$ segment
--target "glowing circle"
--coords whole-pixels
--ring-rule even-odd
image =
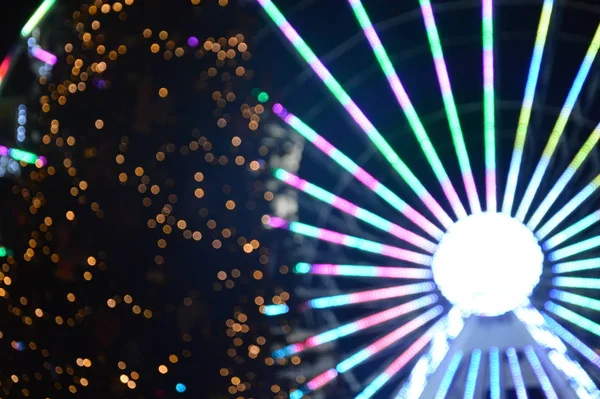
[[[515,219],[501,213],[480,213],[460,220],[450,227],[443,237],[433,258],[432,267],[434,280],[444,296],[464,313],[485,316],[497,316],[513,310],[526,303],[533,290],[539,281],[542,270],[543,254],[533,233],[523,224]]]

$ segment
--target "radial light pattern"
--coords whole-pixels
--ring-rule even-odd
[[[303,137],[367,189],[407,219],[401,222],[388,220],[368,203],[353,202],[280,167],[273,170],[275,178],[298,191],[300,202],[319,201],[335,208],[358,225],[368,225],[390,239],[381,241],[344,233],[345,224],[337,224],[336,231],[275,216],[264,216],[265,226],[282,229],[338,247],[348,257],[382,259],[371,263],[313,263],[313,259],[300,259],[291,270],[299,275],[320,276],[328,281],[357,279],[372,285],[370,289],[347,292],[332,289],[325,295],[310,291],[297,311],[334,312],[335,308],[357,306],[384,307],[365,317],[327,329],[303,339],[291,339],[287,346],[275,348],[272,357],[281,361],[319,346],[373,330],[388,331],[343,358],[334,366],[318,362],[310,377],[288,393],[290,398],[298,399],[322,389],[328,392],[327,384],[360,368],[363,379],[353,387],[355,398],[367,399],[392,390],[396,398],[455,397],[474,398],[483,388],[492,399],[501,399],[506,386],[511,386],[519,399],[527,398],[531,377],[549,399],[561,396],[554,377],[561,375],[580,398],[599,394],[587,370],[569,354],[576,351],[588,364],[600,368],[600,358],[579,336],[587,332],[600,336],[600,328],[588,311],[600,311],[600,303],[590,291],[600,289],[600,278],[565,274],[600,269],[600,259],[592,254],[600,245],[600,236],[584,236],[600,219],[599,211],[581,211],[600,186],[600,175],[581,184],[576,179],[600,139],[600,123],[590,134],[555,181],[548,171],[600,50],[600,24],[590,41],[551,132],[536,133],[549,138],[540,159],[526,159],[525,149],[555,8],[555,0],[542,1],[527,77],[507,173],[499,173],[497,162],[496,92],[495,11],[497,4],[492,0],[480,1],[482,66],[481,85],[482,138],[484,159],[481,183],[475,180],[435,16],[435,5],[429,0],[418,0],[440,90],[450,135],[459,164],[461,185],[451,181],[445,161],[437,151],[401,77],[369,15],[369,2],[348,0],[349,6],[376,60],[443,193],[443,198],[434,198],[424,184],[423,169],[411,169],[381,133],[271,0],[256,0],[274,24],[374,146],[422,202],[414,207],[382,182],[386,178],[364,168],[339,149],[322,136],[282,104],[276,103],[272,110],[292,131]],[[461,334],[468,334],[470,321],[497,315],[511,316],[533,339],[528,345],[494,345],[463,350],[454,347]],[[266,315],[288,313],[288,307],[268,305]],[[543,178],[549,179],[550,189],[542,193],[540,189]],[[538,288],[538,283],[546,278],[545,267],[552,276]],[[543,301],[531,295],[543,291]],[[432,390],[426,386],[431,380],[437,384]],[[394,263],[386,267],[385,258],[392,258]],[[373,360],[376,354],[381,361],[379,367]],[[541,303],[545,314],[534,308]],[[399,376],[407,376],[398,388]],[[327,259],[314,259],[318,262],[332,262]],[[553,366],[559,374],[547,371]]]

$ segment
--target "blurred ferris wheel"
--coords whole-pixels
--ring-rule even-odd
[[[55,45],[60,42],[49,28],[54,22],[52,12],[56,10],[56,0],[44,0],[30,17],[20,31],[18,38],[0,62],[0,177],[19,177],[23,165],[32,164],[42,168],[47,162],[45,158],[27,150],[36,147],[41,143],[41,136],[34,121],[38,110],[29,110],[27,104],[30,96],[38,95],[38,80],[48,78],[57,60]]]
[[[295,328],[284,337],[286,344],[275,348],[271,356],[278,361],[302,357],[302,367],[280,373],[294,382],[289,397],[500,398],[599,398],[600,358],[595,347],[600,335],[598,289],[600,213],[594,204],[600,179],[596,145],[600,137],[597,100],[598,68],[594,65],[600,45],[600,7],[591,3],[546,1],[441,1],[417,0],[400,5],[364,1],[317,3],[302,19],[301,4],[257,0],[282,40],[310,70],[327,95],[303,101],[309,80],[306,73],[288,77],[291,83],[282,89],[272,111],[284,122],[272,128],[276,136],[288,139],[287,154],[271,160],[277,194],[272,216],[264,217],[265,226],[292,231],[281,239],[285,259],[294,262],[293,276],[284,282],[295,286],[296,302],[263,305],[262,312],[269,316],[295,318]],[[307,34],[319,49],[327,39],[344,38],[344,42],[321,59],[300,34]],[[359,35],[348,35],[346,17],[350,17]],[[468,32],[445,38],[449,28]],[[426,53],[418,45],[420,38],[428,44]],[[367,59],[376,60],[375,67],[364,66]],[[344,84],[335,78],[344,75]]]

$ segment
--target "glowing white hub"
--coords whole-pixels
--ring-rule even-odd
[[[485,316],[495,316],[503,314],[525,304],[539,280],[542,271],[543,253],[533,233],[523,224],[517,220],[506,215],[497,213],[480,213],[460,220],[450,227],[443,237],[433,258],[432,268],[434,279],[444,296],[464,313]]]

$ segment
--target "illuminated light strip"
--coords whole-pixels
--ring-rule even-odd
[[[532,231],[536,228],[551,207],[573,177],[579,168],[585,161],[600,139],[600,123],[591,134],[562,175],[548,193],[542,202],[527,223],[527,225]]]
[[[329,369],[320,375],[316,377],[307,383],[307,387],[311,390],[315,390],[321,387],[332,380],[337,377],[338,373],[336,369]]]
[[[0,85],[6,76],[10,67],[10,65],[12,61],[12,57],[9,53],[3,60],[0,64]]]
[[[512,376],[517,396],[518,399],[527,399],[527,392],[523,378],[517,355],[515,349],[511,347],[506,352],[508,359],[509,366]]]
[[[584,188],[578,193],[535,233],[536,237],[540,240],[544,238],[550,233],[580,205],[594,193],[600,186],[600,173]]]
[[[434,282],[419,283],[365,291],[358,292],[350,294],[344,294],[318,298],[310,300],[306,303],[309,308],[320,309],[368,302],[411,295],[433,291],[436,287]]]
[[[560,324],[546,314],[543,314],[546,326],[555,334],[563,340],[570,345],[593,364],[600,369],[600,356],[593,349],[589,347],[580,340]]]
[[[367,399],[372,397],[377,391],[399,372],[422,350],[427,346],[434,336],[436,331],[441,327],[437,323],[412,344],[398,357],[359,394],[354,399]]]
[[[495,128],[495,102],[494,79],[494,38],[493,15],[493,0],[482,0],[482,23],[483,57],[484,97],[483,105],[484,109],[484,141],[485,145],[486,185],[487,212],[496,212],[497,208],[496,165]]]
[[[465,324],[460,310],[453,306],[442,319],[436,322],[437,329],[427,351],[419,356],[412,368],[409,376],[395,397],[397,399],[417,399],[422,397],[423,391],[430,377],[437,369],[448,353],[450,344],[460,333]]]
[[[358,249],[367,252],[379,254],[393,258],[427,266],[431,264],[431,256],[399,248],[352,236],[336,232],[297,222],[289,222],[277,217],[269,217],[269,226],[277,228],[285,228],[295,233],[311,237],[316,238],[336,244]]]
[[[600,268],[600,258],[593,258],[589,259],[568,262],[558,263],[553,266],[553,273],[558,274],[567,273],[577,271],[588,270]]]
[[[600,279],[594,278],[568,277],[556,277],[552,279],[552,284],[557,287],[568,287],[572,288],[593,289],[600,289]]]
[[[446,396],[451,386],[452,382],[460,364],[462,358],[464,354],[460,351],[454,354],[443,377],[435,397],[435,399],[442,399],[446,398]]]
[[[33,164],[39,168],[44,167],[47,163],[47,159],[43,156],[38,156],[30,152],[15,148],[11,148],[4,146],[0,145],[0,156],[7,156],[11,157],[16,160],[22,162],[29,164]]]
[[[30,51],[31,51],[31,55],[41,61],[53,66],[57,63],[57,57],[53,54],[45,50],[38,46],[33,46]]]
[[[490,399],[500,399],[501,395],[500,386],[500,360],[499,349],[495,347],[490,349]]]
[[[597,30],[587,52],[561,111],[545,148],[533,174],[518,209],[516,216],[519,220],[524,221],[529,208],[538,189],[552,157],[558,145],[574,106],[580,93],[598,52],[600,45],[600,24]]]
[[[364,277],[372,277],[402,279],[429,279],[433,276],[432,271],[428,269],[393,267],[353,265],[327,264],[318,264],[298,263],[294,268],[294,272],[301,274],[312,273],[310,274],[325,275]]]
[[[524,352],[545,394],[548,399],[559,399],[555,391],[552,386],[551,382],[548,376],[544,370],[540,361],[535,351],[532,347],[528,345],[524,348]]]
[[[563,259],[570,256],[576,255],[589,250],[600,246],[600,236],[595,236],[588,239],[571,245],[554,251],[549,254],[549,260],[555,261]]]
[[[482,353],[480,349],[475,349],[472,353],[468,372],[467,377],[467,381],[465,387],[464,395],[464,399],[473,399],[474,397],[477,380],[481,359]]]
[[[574,305],[584,307],[596,311],[600,311],[600,300],[595,299],[571,293],[559,290],[554,289],[550,291],[550,297],[554,299]]]
[[[355,353],[336,365],[336,368],[339,373],[343,373],[355,367],[361,363],[395,343],[410,333],[416,330],[443,313],[443,307],[438,305],[410,321],[369,345]]]
[[[573,224],[567,228],[556,234],[551,238],[545,241],[543,244],[544,249],[548,250],[553,248],[572,237],[596,223],[600,220],[600,211],[595,211],[595,212],[587,216]]]
[[[346,372],[380,352],[416,330],[439,315],[443,312],[443,306],[437,306],[400,327],[361,350],[355,353],[340,363],[334,368],[330,369],[309,381],[305,388],[301,388],[299,393],[295,395],[293,399],[298,399],[302,397],[306,394],[319,388],[336,378],[338,375]]]
[[[570,383],[569,385],[577,392],[579,397],[592,397],[589,393],[596,393],[598,390],[588,373],[582,368],[578,361],[573,360],[567,352],[567,347],[563,340],[572,346],[590,360],[599,356],[587,347],[549,316],[540,312],[531,306],[527,306],[513,311],[524,324],[529,332],[542,348],[544,348],[549,359],[557,370],[561,371],[563,375]]]
[[[288,313],[289,309],[288,305],[282,304],[273,304],[271,305],[266,305],[260,308],[261,313],[262,313],[268,316],[276,316]]]
[[[342,211],[355,217],[360,220],[414,245],[432,254],[435,250],[437,245],[422,237],[387,220],[354,204],[325,190],[320,187],[300,178],[297,176],[282,169],[275,169],[274,176],[278,179],[310,195],[319,200],[329,204]]]
[[[458,158],[472,213],[481,212],[481,207],[469,160],[462,129],[459,118],[446,65],[440,40],[435,21],[432,7],[429,0],[420,0],[420,6],[433,58],[437,76],[451,133]]]
[[[431,236],[439,240],[443,236],[443,232],[435,225],[413,208],[401,199],[392,191],[360,167],[347,156],[331,144],[302,121],[294,115],[290,113],[280,104],[275,104],[272,111],[297,132],[314,145],[368,188],[414,223],[420,227]]]
[[[545,303],[545,309],[568,321],[572,323],[578,327],[582,328],[600,337],[600,325],[562,306],[556,304],[550,301]]]
[[[357,0],[348,0],[351,6],[355,16],[359,23],[397,100],[403,111],[423,151],[456,215],[459,219],[467,216],[465,209],[447,174],[445,169],[419,117],[378,36],[361,1]],[[480,206],[462,133],[459,129],[458,133],[453,131],[453,138],[457,151],[470,205],[474,212],[481,212]]]
[[[519,175],[525,143],[528,131],[532,110],[533,103],[538,82],[549,27],[554,4],[554,0],[545,0],[542,10],[538,27],[525,90],[523,101],[518,122],[518,124],[510,166],[507,178],[506,188],[503,200],[502,211],[506,214],[511,215],[514,202],[515,193]]]
[[[290,24],[271,0],[257,0],[268,15],[307,63],[362,130],[391,165],[436,217],[447,227],[452,224],[452,220],[435,199],[426,189],[409,168],[395,152],[389,144],[350,97],[340,84],[323,64]]]
[[[434,293],[420,298],[394,307],[346,324],[313,336],[300,343],[293,344],[277,350],[271,355],[275,358],[280,358],[296,354],[307,349],[313,348],[322,344],[333,341],[356,332],[375,326],[437,302],[438,298]],[[419,319],[420,316],[413,320]]]
[[[42,3],[34,13],[23,27],[21,31],[21,37],[25,38],[30,35],[33,30],[40,22],[52,8],[56,2],[56,0],[44,0]]]

